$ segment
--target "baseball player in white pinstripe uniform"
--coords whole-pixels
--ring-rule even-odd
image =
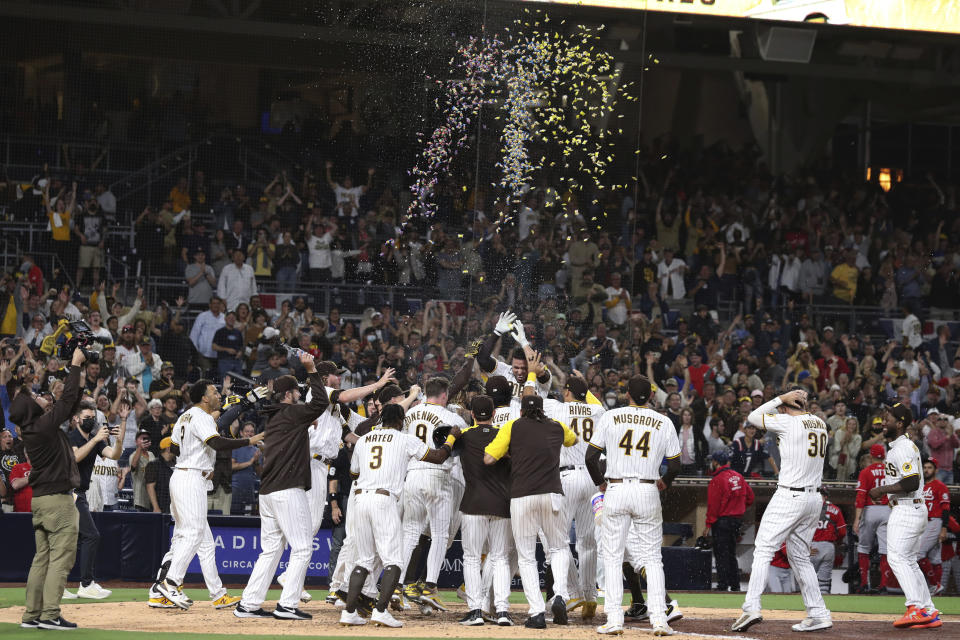
[[[823,503],[820,491],[829,433],[824,421],[805,411],[807,396],[806,390],[796,389],[781,395],[753,410],[746,420],[758,428],[758,432],[769,431],[777,437],[782,460],[777,489],[765,511],[757,532],[750,580],[741,615],[732,626],[732,631],[744,631],[761,620],[761,597],[766,584],[771,560],[782,544],[786,543],[787,555],[806,608],[806,618],[791,627],[795,631],[815,631],[832,627],[831,615],[824,602],[816,573],[810,559],[811,544],[818,522]]]
[[[551,418],[567,425],[579,438],[576,445],[560,450],[560,470],[563,489],[563,514],[565,530],[570,531],[571,523],[576,522],[576,545],[579,562],[579,575],[571,554],[568,573],[568,587],[571,592],[571,602],[567,603],[570,610],[582,606],[584,619],[594,618],[597,605],[597,547],[591,499],[596,490],[584,463],[587,448],[604,409],[601,405],[587,403],[587,385],[583,379],[571,376],[567,381],[563,393],[563,403],[547,399],[544,403],[545,413]]]
[[[518,399],[522,396],[528,380],[528,363],[534,353],[526,338],[523,325],[510,310],[501,314],[493,332],[483,343],[480,348],[476,359],[485,382],[493,376],[503,376],[510,385],[513,397]],[[511,353],[510,365],[493,357],[493,351],[501,337],[509,333],[520,347]],[[537,394],[545,398],[549,392],[551,384],[551,375],[548,369],[538,365],[533,387]]]
[[[918,448],[906,434],[914,416],[910,409],[898,403],[887,411],[884,416],[885,438],[892,440],[886,459],[884,484],[870,489],[870,497],[876,499],[888,493],[891,511],[887,527],[887,540],[888,562],[905,595],[907,610],[903,617],[894,622],[894,628],[941,628],[942,624],[939,612],[934,606],[925,578],[917,563],[917,554],[927,523],[927,507],[923,496],[922,463]]]
[[[645,570],[648,589],[648,609],[654,635],[672,635],[666,616],[665,583],[661,552],[663,539],[662,512],[659,489],[668,487],[680,470],[680,447],[675,428],[665,416],[644,406],[652,392],[652,385],[645,376],[637,375],[628,381],[629,406],[607,411],[598,421],[586,454],[586,462],[592,479],[605,493],[600,533],[601,553],[604,563],[606,624],[597,627],[598,634],[623,634],[623,585],[621,570],[625,547],[631,539],[637,547],[626,555],[637,560],[636,571]],[[666,456],[669,468],[661,481],[659,475],[660,463]],[[607,457],[606,478],[601,471],[600,456],[604,451]]]
[[[417,601],[445,611],[439,600],[436,584],[447,548],[453,496],[449,486],[452,482],[450,472],[453,466],[452,459],[439,466],[426,462],[415,462],[410,464],[403,490],[403,529],[402,568],[405,572],[413,551],[428,522],[432,536],[427,562],[426,586],[415,596]],[[446,408],[449,382],[445,379],[437,377],[426,381],[425,388],[426,403],[416,406],[404,417],[403,432],[415,437],[425,444],[433,442],[433,431],[438,427],[447,425],[465,429],[466,425],[460,416]]]
[[[355,496],[351,508],[355,515],[355,527],[358,561],[351,574],[346,606],[341,615],[340,624],[346,626],[361,625],[367,622],[356,613],[358,599],[377,555],[383,560],[384,570],[380,595],[371,617],[375,624],[391,627],[403,626],[386,609],[399,582],[401,573],[399,496],[404,487],[404,478],[412,463],[442,464],[447,458],[460,431],[455,426],[442,449],[433,449],[418,437],[400,431],[404,423],[404,410],[398,404],[384,406],[382,414],[383,426],[358,439],[351,462],[351,473],[359,475],[351,490]]]
[[[207,519],[207,491],[215,462],[216,450],[237,448],[260,442],[264,437],[260,433],[249,439],[231,439],[220,437],[212,414],[219,412],[221,395],[210,380],[201,379],[191,387],[189,394],[194,406],[181,415],[173,428],[171,446],[178,458],[170,483],[171,513],[174,519],[174,530],[171,542],[169,566],[154,588],[156,592],[178,607],[186,610],[193,602],[182,591],[181,584],[191,559],[200,551],[200,565],[215,569],[214,543]]]

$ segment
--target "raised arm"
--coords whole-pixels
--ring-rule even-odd
[[[377,382],[347,390],[341,392],[339,396],[339,401],[348,404],[362,399],[368,395],[377,391],[390,382],[394,380],[395,372],[394,368],[387,368],[381,377]]]

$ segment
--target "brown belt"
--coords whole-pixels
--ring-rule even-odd
[[[898,500],[897,498],[891,497],[888,504],[892,507],[901,504],[905,505],[918,504],[922,504],[924,501],[918,498],[910,499],[902,499]]]
[[[354,492],[355,495],[359,495],[365,492],[372,492],[376,494],[382,495],[391,496],[390,492],[384,489],[368,490],[360,489],[356,489]]]
[[[609,478],[605,481],[615,484],[617,483],[632,482],[636,482],[646,484],[656,484],[656,480],[633,478]]]

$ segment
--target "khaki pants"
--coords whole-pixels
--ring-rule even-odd
[[[232,493],[227,493],[222,486],[218,486],[214,492],[208,492],[208,511],[213,510],[220,510],[223,515],[230,515],[232,500]]]
[[[26,590],[26,609],[21,619],[25,622],[39,620],[53,620],[60,617],[60,603],[69,573],[75,562],[79,525],[79,516],[72,493],[34,497],[32,501],[33,525],[35,532],[36,551],[29,573]]]

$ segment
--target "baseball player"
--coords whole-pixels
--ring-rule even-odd
[[[942,543],[946,540],[948,531],[950,514],[950,500],[948,487],[937,478],[937,463],[932,457],[923,462],[924,481],[923,496],[927,507],[928,517],[927,525],[922,537],[918,554],[918,564],[925,575],[932,595],[936,595],[943,590],[942,578],[943,570],[941,552]]]
[[[509,598],[512,575],[508,555],[512,543],[510,513],[510,462],[502,459],[490,468],[484,464],[484,451],[500,431],[493,426],[494,400],[488,396],[477,396],[472,403],[472,415],[476,425],[465,430],[457,443],[466,484],[465,492],[460,507],[462,514],[463,571],[468,613],[459,623],[468,626],[484,625],[482,611],[486,596],[481,570],[481,554],[487,549],[487,569],[493,573],[492,581],[495,597],[496,620],[499,626],[512,626],[509,614]]]
[[[309,428],[314,421],[328,410],[331,403],[312,355],[301,351],[299,360],[308,373],[311,397],[309,403],[300,403],[300,387],[295,377],[288,375],[277,378],[274,383],[274,396],[280,404],[268,409],[270,416],[265,429],[265,451],[259,500],[261,527],[261,551],[234,615],[241,618],[274,617],[280,619],[305,620],[313,617],[297,608],[313,546],[312,520],[303,517],[311,512],[306,493],[311,489]],[[291,548],[283,590],[274,612],[268,613],[261,607],[287,541]],[[326,478],[322,482],[326,490]]]
[[[511,524],[523,587],[529,606],[529,617],[525,624],[527,628],[546,628],[545,607],[540,585],[535,554],[537,536],[541,529],[545,537],[555,576],[555,596],[551,604],[554,623],[561,625],[567,624],[567,608],[568,532],[563,529],[562,508],[562,486],[559,469],[561,448],[575,445],[578,437],[565,425],[549,419],[544,413],[542,397],[535,395],[536,374],[530,371],[525,389],[530,395],[523,396],[521,403],[521,417],[505,424],[485,449],[484,463],[492,466],[509,453],[511,460],[511,497],[510,510]]]
[[[440,603],[436,584],[447,548],[451,515],[453,495],[449,487],[452,481],[450,474],[453,465],[451,460],[440,466],[426,462],[413,462],[410,466],[403,489],[403,529],[402,568],[406,571],[412,552],[425,528],[425,524],[429,523],[432,538],[428,555],[426,585],[415,595],[415,600],[441,610],[446,610]],[[433,431],[439,426],[450,425],[466,430],[466,425],[461,417],[447,408],[449,382],[445,378],[436,377],[426,381],[425,388],[426,403],[413,408],[404,418],[403,433],[415,437],[425,444],[433,442]]]
[[[341,615],[340,624],[346,626],[363,625],[367,621],[357,613],[358,599],[372,569],[375,556],[379,555],[384,566],[381,591],[370,620],[378,625],[392,627],[403,626],[386,609],[401,577],[401,521],[399,509],[399,495],[404,489],[404,479],[408,472],[408,466],[415,462],[438,465],[446,461],[460,431],[455,425],[441,449],[434,449],[414,435],[401,431],[405,424],[403,408],[394,403],[382,408],[382,428],[372,431],[357,441],[351,463],[351,474],[358,476],[352,488],[355,497],[350,508],[354,515],[358,561],[350,576],[348,595],[345,608]]]
[[[767,588],[770,593],[792,593],[796,591],[796,587],[787,554],[786,544],[783,544],[777,551],[771,561],[767,581]]]
[[[916,561],[922,538],[927,525],[927,514],[920,477],[922,467],[919,450],[906,434],[906,429],[912,424],[913,414],[909,408],[898,403],[886,411],[884,418],[885,438],[892,443],[886,457],[884,484],[873,488],[869,493],[872,498],[877,499],[888,493],[891,511],[888,523],[888,559],[890,567],[905,594],[907,610],[903,617],[894,622],[896,628],[940,628],[942,624],[939,613],[934,606],[922,572]]]
[[[171,438],[171,450],[179,457],[170,482],[171,514],[174,520],[174,530],[171,541],[169,565],[154,587],[155,592],[183,610],[189,608],[193,602],[183,593],[181,584],[190,560],[200,551],[200,564],[214,565],[215,546],[206,516],[209,479],[212,475],[216,451],[234,449],[259,443],[264,438],[262,433],[247,439],[233,439],[220,436],[213,416],[219,412],[221,396],[212,381],[202,378],[191,386],[189,396],[193,406],[181,415],[173,427]]]
[[[339,389],[341,368],[331,361],[320,361],[316,366],[330,404],[319,417],[311,423],[308,429],[310,461],[311,484],[307,494],[311,518],[311,537],[315,537],[321,526],[328,496],[327,483],[330,467],[336,461],[342,441],[343,426],[355,428],[363,419],[344,405],[360,400],[384,387],[395,373],[393,369],[387,369],[378,382],[344,391]],[[299,598],[304,602],[309,602],[313,597],[304,589]],[[276,578],[282,587],[286,580],[286,570]],[[312,389],[307,391],[305,402],[310,403],[312,399]]]
[[[533,351],[527,341],[522,324],[513,313],[508,310],[500,315],[493,332],[483,343],[478,352],[477,361],[485,381],[491,376],[503,376],[510,384],[512,397],[520,398],[526,385],[529,370],[528,363]],[[508,332],[520,346],[511,353],[511,364],[496,360],[492,355],[494,349],[501,337]],[[551,379],[550,370],[540,366],[534,381],[534,390],[542,397],[546,397],[550,389]]]
[[[715,560],[718,582],[717,587],[718,591],[740,591],[739,567],[736,555],[736,545],[741,529],[743,516],[746,510],[755,501],[752,489],[740,473],[732,469],[729,463],[731,457],[725,448],[711,454],[711,471],[713,476],[708,486],[708,502],[706,520],[706,530],[712,533],[713,541],[712,547]]]
[[[627,390],[630,406],[610,410],[603,414],[597,424],[586,454],[586,464],[594,483],[605,493],[602,519],[600,529],[601,553],[604,563],[606,624],[597,627],[598,634],[623,634],[623,583],[621,579],[621,565],[631,532],[631,521],[637,529],[630,555],[635,571],[645,570],[648,585],[649,613],[654,635],[661,636],[673,634],[666,620],[665,582],[661,553],[663,521],[659,490],[668,487],[680,470],[680,446],[676,431],[668,418],[644,406],[652,394],[652,385],[645,376],[635,375],[628,382]],[[667,457],[668,469],[662,480],[659,476],[661,461]],[[606,477],[602,472],[600,454],[606,452]]]
[[[576,522],[576,545],[579,562],[579,574],[568,545],[568,586],[572,596],[568,608],[572,610],[582,605],[582,617],[589,620],[595,616],[597,605],[597,548],[591,499],[596,490],[584,463],[587,446],[591,439],[597,423],[604,412],[603,405],[587,403],[588,388],[585,379],[572,376],[567,379],[563,392],[563,402],[544,400],[544,408],[548,417],[568,426],[579,437],[576,445],[562,449],[560,455],[560,472],[563,489],[563,522],[565,531],[570,531],[572,523]]]
[[[829,434],[825,423],[817,417],[805,412],[807,392],[796,388],[752,410],[747,420],[762,433],[768,431],[778,437],[781,456],[781,466],[777,489],[768,505],[757,531],[751,575],[742,614],[732,626],[732,631],[744,631],[761,620],[761,598],[772,558],[783,543],[787,545],[787,555],[800,588],[807,614],[803,621],[792,626],[793,631],[814,631],[832,627],[831,615],[824,602],[810,558],[810,546],[823,503],[820,490]],[[780,409],[784,413],[772,413]]]
[[[832,582],[832,573],[836,556],[836,548],[844,539],[846,535],[846,523],[840,508],[828,500],[828,490],[822,487],[821,492],[824,497],[819,519],[811,546],[811,561],[817,574],[820,590],[824,594],[830,594]]]
[[[867,459],[867,465],[860,473],[858,477],[853,530],[858,537],[857,550],[861,581],[859,591],[863,593],[869,591],[870,555],[874,541],[878,544],[881,561],[880,565],[881,583],[874,592],[886,589],[886,577],[888,573],[887,552],[887,523],[890,513],[887,503],[887,496],[883,495],[876,501],[870,498],[870,490],[883,484],[885,469],[884,459],[886,454],[883,444],[878,443],[871,446]]]

